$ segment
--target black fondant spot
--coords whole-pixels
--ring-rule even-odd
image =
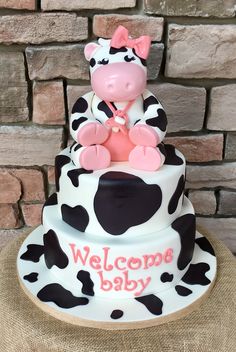
[[[23,279],[29,281],[31,283],[36,282],[38,279],[38,273],[34,272],[33,272],[29,274],[24,276]]]
[[[112,319],[120,319],[124,314],[125,313],[121,310],[115,309],[117,310],[113,310],[110,316]]]
[[[58,192],[60,190],[59,181],[61,174],[61,170],[64,165],[68,164],[71,160],[68,156],[62,155],[57,155],[55,159],[55,177],[56,191]]]
[[[83,113],[87,110],[88,106],[88,104],[86,100],[82,97],[80,97],[75,103],[72,109],[72,113]]]
[[[159,128],[160,130],[164,132],[166,130],[167,124],[167,118],[164,110],[159,108],[157,111],[158,115],[152,118],[146,120],[147,125],[151,125],[150,126]]]
[[[158,100],[152,95],[150,96],[144,100],[143,105],[144,112],[146,112],[148,108],[150,105],[159,104]]]
[[[195,238],[196,228],[196,220],[195,215],[191,214],[185,214],[185,215],[178,217],[171,225],[174,230],[177,231],[180,237],[181,247],[180,252],[177,263],[179,269],[182,270],[189,264],[192,259],[194,249],[195,241],[194,243]]]
[[[77,275],[77,279],[82,282],[82,293],[86,295],[93,296],[94,296],[94,289],[93,291],[94,284],[90,277],[90,273],[88,271],[80,270]]]
[[[167,273],[169,272],[164,272],[161,276],[160,278],[163,283],[168,282],[172,282],[174,277],[174,275],[172,274]]]
[[[77,144],[74,149],[74,152],[80,149],[82,146],[81,144]]]
[[[188,284],[193,285],[198,284],[204,286],[205,286],[211,283],[211,282],[205,275],[206,272],[210,270],[210,266],[206,263],[201,263],[203,262],[195,264],[190,264],[188,271],[186,273],[182,279],[182,281]]]
[[[61,269],[65,268],[68,265],[69,261],[67,256],[64,252],[60,246],[60,244],[58,238],[56,234],[53,230],[49,230],[43,237],[44,243],[44,248],[45,246],[44,252],[45,258],[45,262],[48,268],[51,269],[53,265],[55,265]]]
[[[113,55],[114,54],[121,52],[127,52],[128,49],[125,47],[118,48],[110,47],[109,54]]]
[[[89,170],[86,170],[82,168],[78,168],[80,169],[75,169],[68,171],[68,173],[67,174],[71,181],[74,187],[78,187],[79,185],[79,176],[83,174],[89,174],[93,172],[94,171]]]
[[[91,58],[90,62],[90,66],[93,67],[95,66],[96,62],[97,61],[93,58]]]
[[[178,294],[178,295],[183,296],[190,296],[188,295],[192,294],[192,290],[189,289],[185,287],[180,285],[176,285],[175,288],[175,289]]]
[[[47,285],[40,290],[37,295],[37,296],[41,301],[46,302],[53,302],[58,306],[62,308],[72,308],[76,306],[85,305],[87,305],[89,301],[87,298],[83,297],[76,297],[69,291],[64,288],[60,285],[56,283],[52,283],[52,284]]]
[[[134,175],[122,172],[115,172],[111,171],[104,174],[100,177],[99,184],[94,200],[94,209],[98,220],[104,230],[113,235],[120,235],[131,227],[144,223],[152,217],[160,207],[162,200],[162,193],[159,186],[146,184],[142,179]]]
[[[161,144],[157,144],[159,145],[157,146],[162,154],[166,157],[167,155],[165,148],[165,147],[164,143],[159,143]]]
[[[39,262],[40,257],[41,257],[44,252],[44,247],[43,245],[31,244],[29,245],[27,245],[27,251],[21,255],[20,259],[28,261],[37,262]]]
[[[166,158],[164,164],[171,165],[181,165],[183,164],[183,160],[178,156],[176,155],[175,151],[175,147],[169,144],[165,144],[166,156]]]
[[[212,255],[215,256],[215,253],[213,248],[208,240],[204,237],[200,237],[200,238],[195,239],[195,241],[203,251],[207,252]]]
[[[177,186],[169,202],[168,208],[168,212],[169,214],[173,214],[176,210],[178,206],[179,200],[183,193],[184,189],[185,182],[184,175],[182,175],[179,179]]]
[[[105,113],[108,118],[112,117],[113,115],[113,113],[109,107],[105,102],[106,101],[102,101],[98,104],[97,108],[99,108],[97,109]],[[116,109],[116,108],[114,104],[112,102],[112,106],[113,104],[115,111]]]
[[[61,207],[62,217],[65,222],[76,229],[82,232],[84,232],[89,222],[89,216],[86,210],[83,206],[79,205],[74,207],[71,207],[65,204],[64,203]]]
[[[70,154],[72,150],[75,145],[76,143],[77,145],[77,142],[73,142],[73,143],[70,147]]]
[[[135,121],[134,124],[135,125],[140,121],[142,120],[140,119],[139,119]]]
[[[82,123],[88,120],[86,117],[80,116],[82,117],[78,117],[80,118],[74,120],[72,123],[72,128],[75,132],[77,130]]]
[[[150,312],[155,315],[160,315],[162,314],[162,310],[163,304],[162,300],[156,296],[152,294],[148,295],[136,298],[135,299],[139,302],[145,305],[149,312]]]
[[[50,195],[46,202],[44,203],[44,207],[48,206],[52,206],[58,204],[57,193],[52,193],[54,194]]]

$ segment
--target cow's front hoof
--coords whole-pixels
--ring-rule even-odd
[[[108,149],[103,146],[99,145],[94,145],[92,146],[86,147],[81,153],[79,159],[80,164],[84,169],[89,170],[97,170],[106,168],[110,165],[111,159],[110,153]]]
[[[97,122],[93,122],[87,124],[83,127],[81,129],[78,133],[78,140],[81,145],[86,146],[90,146],[96,144],[100,144],[104,143],[107,139],[109,135],[109,134],[108,130],[104,126]]]
[[[152,127],[142,124],[138,125],[137,125],[131,128],[129,132],[129,137],[133,144],[141,146],[149,146],[154,147],[159,143],[159,139],[157,134]]]
[[[137,146],[130,152],[129,157],[129,163],[132,168],[140,170],[152,171],[156,171],[157,170],[162,166],[163,162],[162,158],[158,149],[153,147],[139,146]]]

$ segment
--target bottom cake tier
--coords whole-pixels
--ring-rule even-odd
[[[45,208],[44,219],[44,227],[40,226],[29,235],[24,242],[18,254],[17,265],[20,282],[24,290],[36,304],[49,313],[60,319],[74,323],[89,326],[94,326],[88,321],[104,323],[105,328],[109,328],[109,322],[129,323],[141,321],[148,321],[158,317],[165,317],[182,310],[200,299],[208,290],[214,280],[216,271],[216,260],[213,249],[207,239],[195,231],[195,216],[190,202],[185,198],[181,214],[167,229],[158,232],[141,236],[136,240],[119,238],[111,239],[106,239],[79,232],[59,219],[56,205],[52,205]]]

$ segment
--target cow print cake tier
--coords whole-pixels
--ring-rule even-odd
[[[110,40],[99,40],[99,44],[90,43],[85,46],[85,57],[90,63],[91,80],[93,91],[77,99],[72,110],[70,121],[70,130],[75,142],[56,156],[55,163],[56,192],[50,196],[44,205],[42,216],[42,224],[27,237],[20,249],[17,260],[18,273],[21,286],[34,303],[47,312],[58,318],[75,324],[112,329],[150,326],[177,318],[196,308],[209,293],[216,275],[216,259],[213,248],[206,238],[196,231],[196,220],[191,202],[184,196],[185,170],[185,157],[172,146],[163,143],[167,125],[166,113],[157,98],[146,89],[146,60],[150,46],[150,38],[146,36],[135,39],[130,38],[126,29],[120,25]]]

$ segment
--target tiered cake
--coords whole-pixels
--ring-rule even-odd
[[[205,296],[214,281],[216,270],[216,261],[213,249],[207,239],[196,231],[194,210],[189,200],[184,196],[185,168],[185,157],[171,145],[164,145],[162,141],[165,135],[167,122],[163,108],[156,98],[145,89],[146,75],[146,59],[150,45],[148,37],[131,40],[123,27],[119,27],[111,41],[100,41],[100,45],[89,43],[85,49],[85,56],[90,62],[93,91],[78,99],[73,108],[70,123],[71,133],[76,142],[56,156],[56,192],[49,197],[44,206],[41,225],[28,236],[20,249],[17,262],[19,276],[22,287],[35,303],[54,316],[73,323],[107,328],[124,327],[139,327],[139,322],[148,326],[185,313]]]

